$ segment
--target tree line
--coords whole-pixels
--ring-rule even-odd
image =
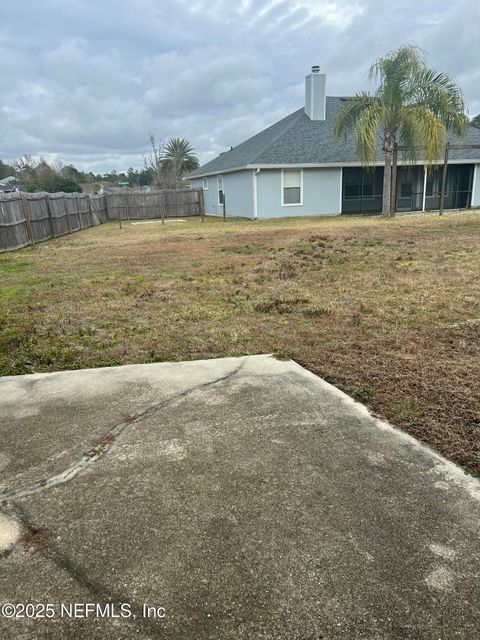
[[[43,191],[50,192],[82,192],[82,184],[94,184],[94,191],[99,191],[105,183],[117,186],[140,187],[151,186],[155,188],[177,188],[182,186],[185,174],[199,166],[199,162],[190,143],[185,138],[172,138],[167,141],[156,142],[154,134],[149,135],[149,152],[143,156],[143,169],[136,169],[129,167],[127,171],[113,170],[102,174],[79,170],[72,164],[65,165],[58,161],[49,163],[42,157],[38,158],[28,155],[10,163],[0,160],[0,180],[10,177],[14,177],[20,189],[29,192]]]

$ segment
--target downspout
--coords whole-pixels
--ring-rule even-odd
[[[257,177],[260,172],[260,168],[256,168],[258,169],[253,170],[252,176],[253,182],[253,220],[257,220],[258,216],[258,208],[257,185]]]

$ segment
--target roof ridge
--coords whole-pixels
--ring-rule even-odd
[[[266,144],[260,151],[260,152],[255,155],[249,164],[254,164],[258,158],[283,136],[286,132],[290,130],[293,125],[300,119],[304,112],[304,108],[298,109],[298,113],[297,117],[292,118],[292,120],[286,128],[285,128]],[[292,115],[297,112],[293,112],[284,118],[285,119]]]

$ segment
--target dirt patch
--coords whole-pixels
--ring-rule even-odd
[[[21,538],[21,542],[24,548],[31,553],[35,553],[43,550],[51,544],[52,538],[51,532],[47,529],[38,525],[32,521],[28,521],[25,525],[25,530]]]

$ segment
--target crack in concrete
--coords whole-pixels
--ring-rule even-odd
[[[218,384],[236,376],[245,364],[245,359],[234,370],[223,376],[208,382],[193,386],[166,399],[153,404],[134,416],[117,424],[105,433],[99,444],[95,445],[76,462],[63,471],[53,475],[48,478],[37,481],[18,489],[5,490],[0,493],[0,504],[7,501],[32,495],[65,483],[73,479],[86,468],[92,465],[105,455],[125,428],[152,416],[160,409],[172,402],[186,397],[194,391]]]

